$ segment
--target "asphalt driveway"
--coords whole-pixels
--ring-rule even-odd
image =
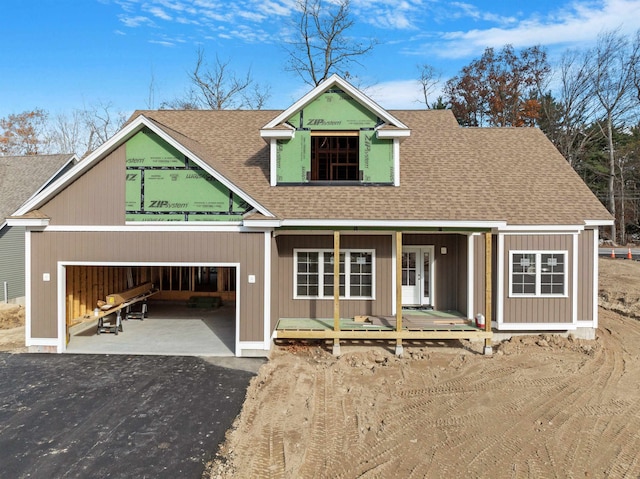
[[[0,476],[15,478],[201,478],[206,462],[212,458],[219,444],[241,408],[249,381],[255,374],[249,370],[235,369],[233,360],[227,360],[225,368],[196,357],[0,354]],[[256,369],[262,360],[255,360]]]

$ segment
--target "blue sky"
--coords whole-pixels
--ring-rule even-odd
[[[284,109],[308,90],[301,80],[283,69],[287,57],[281,45],[290,35],[295,0],[4,0],[0,24],[3,40],[0,50],[0,117],[40,107],[55,115],[102,102],[128,114],[137,109],[158,107],[161,102],[181,95],[188,86],[188,72],[194,65],[198,48],[202,48],[209,59],[230,60],[230,68],[242,74],[249,70],[256,81],[272,86],[268,108]],[[591,46],[600,32],[617,28],[631,36],[640,26],[640,0],[577,1],[551,0],[522,1],[474,0],[448,2],[437,0],[351,0],[356,26],[351,33],[356,37],[377,39],[379,44],[372,53],[362,60],[363,67],[355,71],[370,96],[386,108],[418,108],[417,64],[428,63],[439,69],[444,80],[454,75],[488,46],[499,47],[509,43],[519,48],[539,44],[546,47],[552,60],[567,48],[585,48]]]

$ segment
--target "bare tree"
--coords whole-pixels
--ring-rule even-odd
[[[191,109],[210,109],[215,110],[248,108],[257,109],[263,108],[270,95],[270,87],[259,84],[254,81],[249,70],[244,76],[237,75],[230,67],[230,60],[223,61],[216,55],[215,62],[211,68],[207,68],[205,61],[205,55],[203,50],[199,48],[194,69],[189,75],[192,84],[183,97],[170,101],[163,102],[160,108]]]
[[[558,85],[556,90],[557,94],[555,98],[549,93],[545,93],[549,85],[548,81],[538,86],[538,94],[541,99],[542,112],[540,125],[550,139],[567,160],[572,167],[576,168],[580,153],[594,137],[596,130],[588,127],[595,117],[596,104],[591,80],[593,63],[588,52],[573,50],[567,50],[561,58],[555,72]]]
[[[84,115],[82,110],[75,110],[69,115],[62,113],[57,115],[49,126],[47,134],[49,139],[49,144],[52,152],[67,153],[82,152],[87,151],[86,143],[87,137],[84,126]]]
[[[127,116],[122,112],[114,110],[112,103],[108,102],[98,102],[82,112],[85,127],[88,133],[86,144],[85,156],[99,146],[104,143],[126,123]]]
[[[347,69],[353,64],[359,64],[358,59],[372,50],[377,43],[374,39],[360,41],[347,35],[349,31],[354,25],[354,21],[351,16],[350,5],[350,0],[323,1],[319,0],[297,0],[298,11],[296,17],[294,38],[288,42],[286,48],[289,58],[285,69],[298,75],[305,83],[316,86],[335,72],[346,78],[352,77]]]
[[[600,111],[599,116],[603,120],[599,123],[603,135],[607,141],[609,170],[608,187],[608,209],[616,218],[615,186],[616,168],[616,155],[613,136],[614,130],[620,120],[621,122],[635,105],[632,93],[634,74],[638,57],[640,45],[636,42],[631,42],[624,36],[615,31],[600,34],[596,45],[591,53],[591,57],[594,63],[591,72],[591,79],[594,93]],[[617,231],[615,221],[611,228],[611,240],[617,242]]]
[[[441,72],[431,65],[427,64],[422,64],[417,67],[419,71],[419,76],[418,80],[421,87],[422,99],[418,100],[419,102],[424,103],[426,109],[430,109],[432,106],[429,102],[429,95],[434,92],[436,87],[440,81],[441,77]]]
[[[115,110],[112,104],[108,102],[99,102],[84,109],[77,109],[68,114],[60,114],[56,116],[53,122],[49,124],[46,133],[47,142],[50,152],[77,153],[80,157],[84,157],[106,141],[121,128],[126,120],[126,114]]]

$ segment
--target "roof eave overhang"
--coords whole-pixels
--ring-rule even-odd
[[[375,132],[378,139],[404,139],[409,137],[411,133],[410,129],[389,130],[379,129]]]
[[[21,227],[32,228],[45,228],[49,226],[50,220],[49,218],[17,218],[11,217],[6,219],[6,224],[9,226]]]
[[[260,129],[260,136],[265,139],[285,139],[287,140],[295,138],[295,130],[291,129],[292,130],[274,129]]]
[[[267,219],[263,220],[246,220],[243,222],[243,226],[249,228],[279,228],[282,222],[278,219]]]
[[[612,226],[614,223],[614,219],[610,219],[604,220],[605,219],[601,219],[599,220],[585,220],[584,222],[586,227],[605,226]]]

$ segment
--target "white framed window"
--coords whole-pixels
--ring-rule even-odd
[[[333,299],[334,291],[334,251],[329,249],[294,249],[294,299]],[[374,299],[375,283],[375,250],[340,250],[340,275],[339,294],[341,299]]]
[[[510,251],[509,292],[510,297],[567,297],[567,251]]]

